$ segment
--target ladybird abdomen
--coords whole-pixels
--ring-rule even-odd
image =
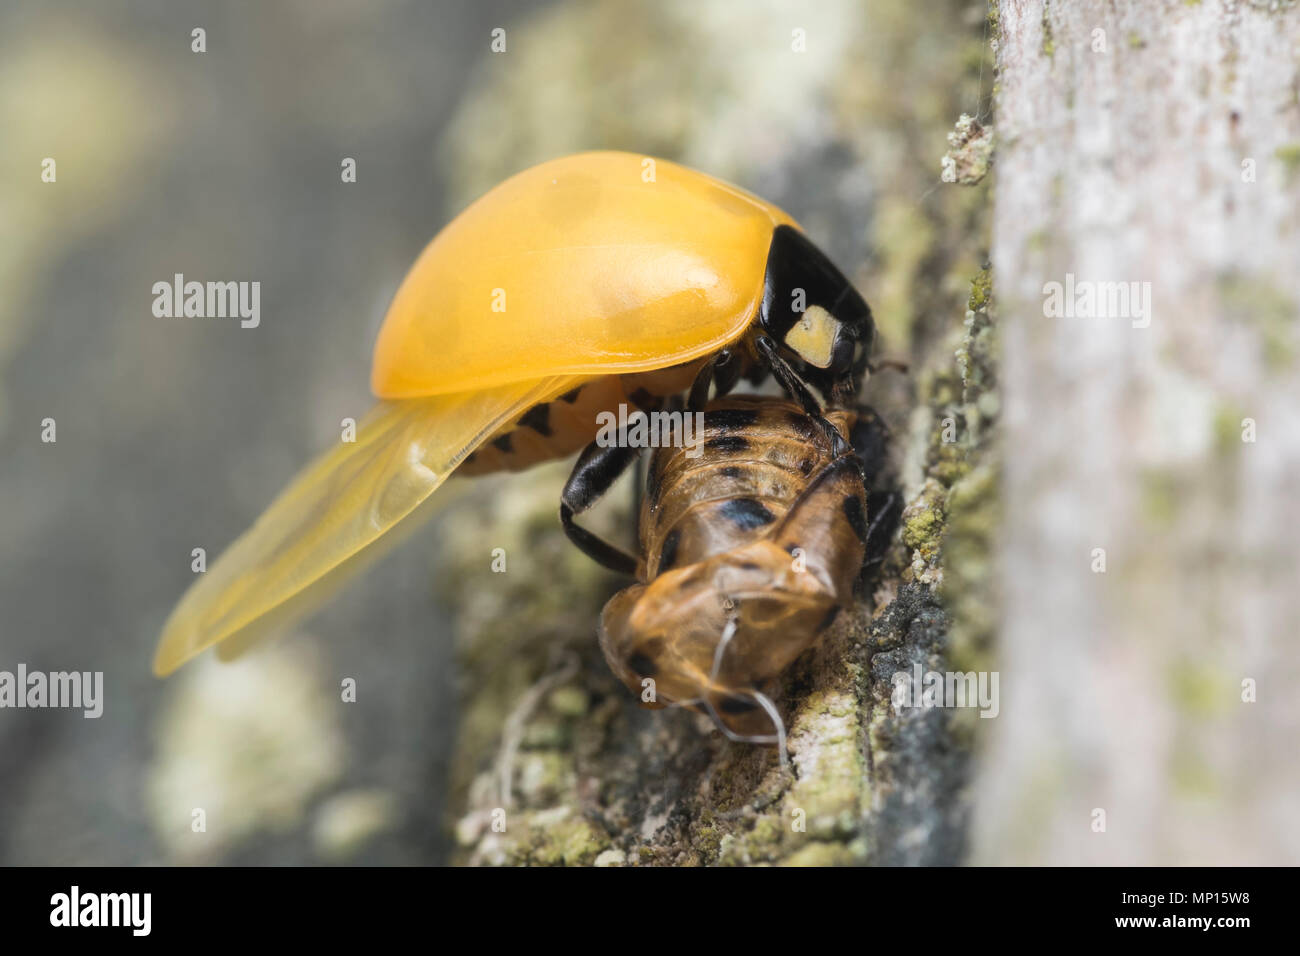
[[[621,404],[629,410],[648,410],[658,407],[666,396],[678,394],[690,385],[701,363],[697,362],[649,372],[594,378],[551,401],[532,407],[512,424],[502,429],[468,457],[458,470],[459,475],[469,477],[504,471],[522,471],[542,462],[565,457],[583,448],[597,436],[602,412],[617,416]]]

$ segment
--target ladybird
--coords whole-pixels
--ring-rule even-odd
[[[852,599],[869,547],[878,548],[883,519],[890,513],[891,494],[867,491],[883,462],[887,430],[871,410],[832,410],[825,415],[844,442],[835,443],[800,405],[779,397],[738,395],[712,401],[703,408],[703,453],[694,456],[686,445],[660,447],[651,454],[638,521],[639,556],[626,555],[621,567],[631,567],[638,582],[613,595],[603,610],[599,630],[601,647],[613,673],[649,707],[685,706],[708,715],[730,739],[778,745],[784,760],[784,726],[766,688],[825,631]],[[594,456],[571,479],[564,496],[572,503],[596,498],[618,471]],[[617,548],[605,543],[593,556],[608,559]]]
[[[621,404],[650,409],[685,391],[698,408],[713,390],[722,395],[744,377],[756,382],[771,373],[832,438],[814,390],[832,405],[844,400],[865,368],[875,332],[870,310],[856,290],[780,208],[736,187],[668,161],[617,152],[591,152],[554,160],[523,171],[491,190],[450,222],[424,250],[396,293],[376,339],[370,383],[379,403],[358,425],[356,442],[340,444],[301,471],[264,512],[191,586],[165,623],[153,666],[163,676],[208,647],[229,658],[315,607],[437,506],[430,498],[453,472],[470,475],[523,468],[581,450],[597,433],[596,414]]]

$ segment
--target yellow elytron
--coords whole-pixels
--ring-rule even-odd
[[[730,367],[767,368],[813,403],[802,383],[810,382],[828,394],[864,364],[871,337],[870,313],[855,291],[779,208],[728,184],[666,161],[617,152],[595,152],[544,162],[500,184],[454,219],[422,253],[391,304],[376,345],[371,382],[380,402],[359,425],[356,443],[341,444],[309,465],[187,591],[165,624],[153,666],[163,676],[213,644],[227,658],[314,607],[395,538],[394,527],[410,531],[436,489],[485,442],[493,438],[491,469],[519,467],[575,451],[596,435],[594,409],[619,399],[641,401],[678,393],[698,374],[713,374],[717,354],[739,354]],[[797,281],[804,300],[785,298]]]

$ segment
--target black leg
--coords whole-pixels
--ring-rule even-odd
[[[850,430],[850,440],[859,463],[867,491],[867,512],[870,518],[865,538],[865,557],[861,581],[865,581],[872,570],[882,563],[900,521],[904,502],[902,495],[891,476],[889,452],[890,430],[879,414],[869,406],[861,405],[856,409],[857,418]]]
[[[697,374],[688,393],[687,407],[691,411],[701,410],[708,400],[710,387],[712,383],[716,356],[705,363]]]
[[[620,433],[618,443],[605,448],[593,441],[581,453],[563,490],[560,511],[561,522],[567,536],[581,550],[600,564],[619,573],[635,575],[638,563],[635,557],[575,524],[572,517],[587,510],[612,486],[617,479],[639,455],[639,449],[627,447],[624,434]]]
[[[861,464],[864,481],[868,488],[872,487],[887,463],[890,433],[882,418],[869,406],[859,406],[857,410],[858,416],[850,431],[850,439],[853,449]]]
[[[782,386],[801,406],[810,417],[822,418],[822,406],[813,394],[784,359],[780,356],[770,338],[761,335],[756,342],[757,349],[774,376]]]
[[[760,336],[757,340],[758,351],[780,384],[800,405],[805,413],[820,423],[830,440],[833,457],[838,457],[849,450],[848,444],[840,433],[824,416],[820,403],[791,367],[778,353],[775,346],[767,336]]]
[[[721,397],[727,394],[734,388],[740,377],[742,362],[731,350],[724,350],[727,355],[727,360],[718,364],[715,368],[714,373],[715,397]]]
[[[717,384],[717,394],[720,396],[733,387],[739,374],[739,365],[730,349],[725,348],[720,350],[705,364],[697,374],[689,393],[687,408],[692,412],[702,410],[709,400],[710,386]]]
[[[867,529],[865,547],[864,569],[872,568],[883,561],[894,532],[898,526],[903,506],[902,494],[894,490],[868,492],[867,498],[867,509],[871,519]]]
[[[636,459],[633,477],[632,528],[631,542],[634,550],[639,549],[640,535],[640,519],[645,496],[645,490],[647,475],[646,457],[638,455]]]

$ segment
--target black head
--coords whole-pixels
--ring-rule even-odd
[[[841,272],[799,230],[786,224],[775,229],[769,251],[759,321],[762,330],[775,341],[802,379],[817,388],[827,399],[836,401],[852,393],[865,370],[874,339],[874,325],[868,305]]]

